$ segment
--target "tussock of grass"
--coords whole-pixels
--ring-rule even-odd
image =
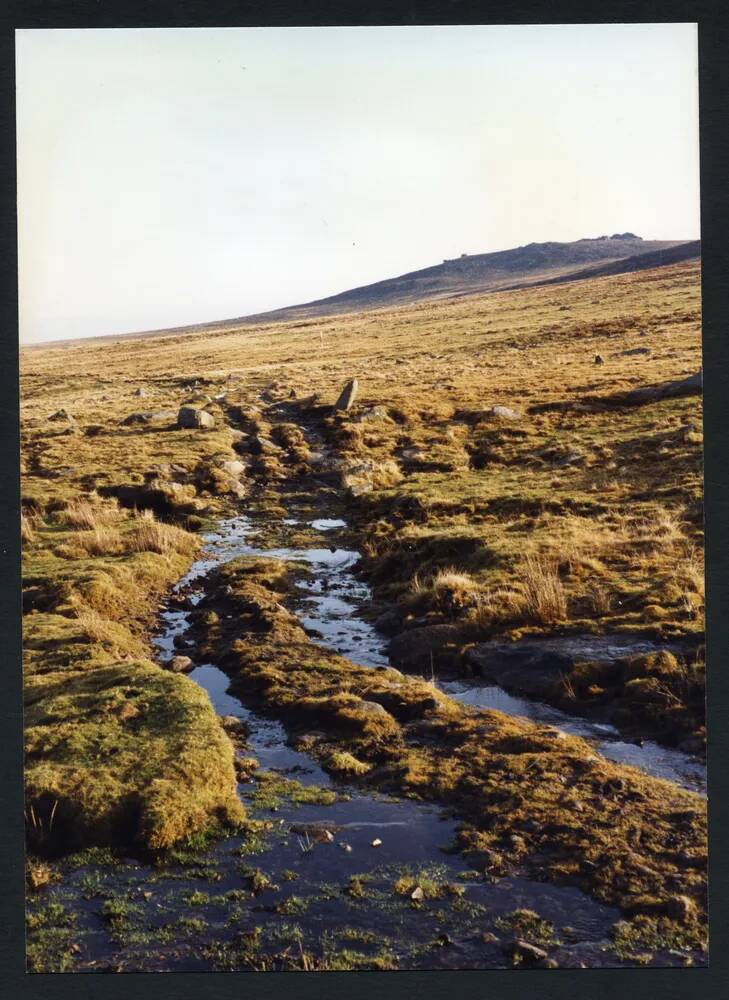
[[[354,755],[347,751],[334,751],[329,757],[327,761],[328,768],[338,774],[346,776],[355,775],[362,775],[368,773],[371,769],[371,765],[357,759]]]
[[[189,552],[196,547],[196,542],[190,538],[189,534],[176,526],[162,523],[156,520],[152,511],[147,510],[141,515],[140,522],[134,526],[127,536],[128,551],[151,552],[162,554],[173,552]]]
[[[90,531],[118,524],[125,516],[115,503],[103,502],[98,496],[93,499],[76,499],[69,502],[59,511],[55,513],[54,518],[56,522],[75,529],[84,529]]]
[[[536,621],[543,624],[550,624],[564,620],[567,613],[567,605],[565,591],[558,574],[556,564],[541,557],[530,554],[525,558],[522,576],[526,611]]]

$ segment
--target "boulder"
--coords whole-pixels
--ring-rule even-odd
[[[194,664],[190,657],[183,655],[176,655],[171,658],[167,665],[168,669],[176,673],[186,673],[193,669]]]
[[[677,398],[702,394],[702,372],[700,371],[689,377],[652,386],[642,387],[622,394],[618,394],[609,398],[622,405],[637,405],[670,398]]]
[[[449,624],[435,624],[406,630],[390,640],[388,647],[388,654],[393,665],[414,671],[429,670],[432,664],[436,667],[455,668],[461,661],[460,647],[462,642],[462,633],[456,626]]]
[[[569,673],[575,662],[572,656],[533,644],[523,645],[491,642],[474,647],[467,655],[466,661],[476,674],[493,681],[505,688],[539,697],[547,696],[553,693],[563,674]]]
[[[358,382],[355,377],[345,384],[335,405],[334,409],[344,411],[349,410],[356,400],[358,392]]]
[[[518,419],[520,415],[518,411],[509,407],[501,405],[494,405],[488,412],[495,417],[503,419]]]
[[[190,429],[197,428],[204,429],[213,428],[215,425],[214,417],[206,411],[189,405],[183,405],[179,410],[177,420],[178,428]]]

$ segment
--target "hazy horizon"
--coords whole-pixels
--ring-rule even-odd
[[[17,60],[20,337],[23,343],[137,332],[237,317],[316,299],[435,264],[447,257],[631,231],[647,239],[699,239],[697,46],[695,24],[480,27],[30,30],[16,32]]]

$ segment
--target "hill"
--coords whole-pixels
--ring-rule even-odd
[[[631,232],[565,243],[553,242],[537,243],[498,252],[461,256],[430,267],[342,292],[333,296],[268,312],[246,316],[230,322],[271,322],[301,319],[392,306],[411,304],[420,300],[460,296],[636,270],[698,257],[700,252],[700,242],[644,240]],[[618,270],[605,270],[606,265]]]

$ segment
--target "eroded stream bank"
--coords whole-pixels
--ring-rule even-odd
[[[55,890],[58,905],[73,916],[73,933],[80,946],[73,966],[78,970],[332,968],[495,968],[515,965],[604,966],[627,963],[634,947],[617,908],[597,902],[577,888],[533,880],[515,859],[484,868],[482,856],[456,852],[457,822],[433,804],[367,790],[331,777],[312,756],[289,745],[286,728],[229,694],[229,677],[214,664],[197,660],[189,678],[203,687],[239,744],[239,790],[251,821],[247,833],[207,845],[200,843],[170,854],[162,864],[148,865],[129,859],[120,863],[93,851],[66,862],[63,884]],[[223,524],[206,539],[205,553],[176,588],[155,641],[162,661],[179,652],[196,654],[187,637],[190,616],[201,600],[207,576],[217,565],[242,556],[285,559],[304,569],[289,602],[316,641],[375,671],[387,663],[382,638],[357,613],[370,594],[352,572],[358,553],[336,546],[343,523],[288,517],[282,531],[300,537],[307,528],[319,533],[320,545],[258,549],[251,521],[241,516]],[[656,947],[649,960],[655,964],[681,964],[700,960],[696,951]],[[465,703],[478,689],[470,685],[460,693]]]

